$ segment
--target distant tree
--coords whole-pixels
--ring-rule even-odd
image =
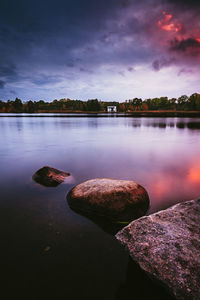
[[[152,108],[152,99],[149,98],[144,101],[147,103],[149,109],[151,110]]]
[[[190,110],[200,110],[200,94],[196,93],[195,93],[191,95],[188,100],[187,104],[187,108]]]
[[[148,110],[148,106],[147,102],[143,102],[142,105],[142,110],[147,111]]]
[[[15,112],[19,112],[22,111],[22,107],[23,107],[22,101],[18,98],[16,98],[14,102],[13,100],[12,106],[13,104],[14,110]]]
[[[90,99],[92,100],[88,100],[87,103],[87,110],[90,111],[100,111],[101,105],[100,107],[100,102],[99,104],[98,99]]]
[[[160,97],[160,107],[158,108],[162,109],[166,108],[168,104],[168,97]]]
[[[35,113],[35,105],[33,101],[31,100],[30,99],[27,103],[27,112],[33,113],[34,111]]]
[[[1,111],[4,106],[4,102],[0,100],[0,109]]]
[[[131,103],[128,108],[129,111],[134,111],[134,107]]]
[[[126,110],[125,104],[123,103],[122,102],[119,106],[119,111],[121,112],[125,112]]]
[[[138,98],[134,98],[133,100],[132,98],[132,103],[136,111],[137,110],[141,110],[142,104],[142,99]]]
[[[187,106],[188,96],[187,95],[184,95],[180,96],[177,100],[177,106],[179,110],[181,109],[185,109],[188,105]]]
[[[177,99],[176,98],[172,98],[168,100],[168,104],[170,109],[175,110],[176,110]]]

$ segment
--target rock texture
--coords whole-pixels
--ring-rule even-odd
[[[200,199],[180,203],[163,211],[144,217],[132,222],[116,234],[116,238],[127,248],[133,260],[137,262],[144,271],[154,279],[159,280],[168,290],[168,291],[178,299],[188,299],[195,300],[200,299]]]
[[[86,214],[105,218],[109,220],[116,221],[130,221],[141,216],[145,214],[149,206],[149,199],[148,195],[146,191],[143,187],[136,183],[132,181],[120,180],[105,178],[99,178],[91,180],[82,183],[76,186],[68,193],[67,198],[69,204],[72,209],[76,211],[81,212]]]
[[[65,178],[71,174],[69,173],[67,173],[54,168],[52,168],[48,166],[44,166],[44,167],[38,170],[33,176],[33,180],[42,185],[50,187],[54,187],[57,186],[64,181]]]

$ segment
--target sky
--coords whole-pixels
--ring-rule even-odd
[[[67,0],[17,0],[1,1],[0,8],[0,100],[4,100],[19,98],[24,101],[42,99],[48,101],[64,98],[87,100],[97,98],[103,101],[121,101],[138,97],[143,99],[163,96],[174,97],[200,92],[200,4],[193,0]]]

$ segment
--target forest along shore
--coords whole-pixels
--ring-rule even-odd
[[[178,98],[158,97],[160,98],[150,98],[143,100],[140,98],[136,98],[125,100],[121,102],[115,101],[104,101],[97,99],[88,99],[87,101],[81,100],[73,100],[68,98],[64,98],[59,100],[55,99],[49,102],[44,100],[32,101],[33,100],[23,101],[17,97],[15,100],[8,100],[7,102],[0,100],[0,112],[5,113],[30,113],[53,112],[51,113],[60,112],[81,112],[85,113],[90,112],[96,112],[100,113],[109,111],[123,113],[138,113],[146,111],[150,112],[153,111],[157,112],[166,111],[168,113],[172,111],[178,112],[193,111],[200,111],[200,93],[193,93],[191,96],[183,95]]]

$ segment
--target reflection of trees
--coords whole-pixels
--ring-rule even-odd
[[[193,130],[198,129],[196,130],[200,129],[200,122],[178,122],[176,125],[177,128],[182,129],[187,128]]]
[[[159,120],[155,120],[155,119],[151,121],[149,120],[145,120],[143,123],[140,118],[138,121],[137,119],[129,120],[127,122],[127,126],[130,126],[135,128],[144,126],[145,127],[152,127],[157,128],[164,129],[168,127],[172,128],[176,127],[179,129],[183,129],[198,130],[200,129],[200,122],[186,122],[188,121],[176,122],[168,121],[163,118],[162,117],[162,122]]]

